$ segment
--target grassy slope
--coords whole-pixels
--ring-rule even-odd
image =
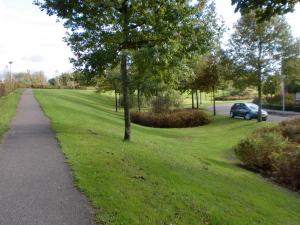
[[[70,164],[74,171],[75,181],[80,190],[84,191],[97,210],[97,221],[106,224],[144,224],[169,224],[184,225],[201,224],[244,225],[248,224],[295,225],[300,224],[300,195],[274,185],[255,174],[242,169],[236,166],[231,148],[241,138],[256,128],[267,124],[218,117],[208,126],[184,129],[159,129],[149,128],[133,125],[133,139],[131,143],[122,142],[123,127],[122,114],[113,112],[113,100],[107,96],[102,96],[86,91],[56,90],[36,90],[36,95],[46,113],[52,120],[54,129]]]
[[[15,114],[21,93],[22,93],[22,90],[17,90],[7,96],[1,97],[0,98],[0,140],[2,140],[3,135],[7,130],[9,128],[10,122],[13,117]]]

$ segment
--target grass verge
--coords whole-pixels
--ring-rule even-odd
[[[0,141],[1,141],[5,132],[6,132],[10,125],[10,123],[16,112],[17,107],[22,91],[21,89],[17,89],[17,90],[13,92],[6,96],[0,97]]]
[[[232,148],[241,139],[257,128],[267,125],[269,123],[258,123],[254,121],[234,120],[223,117],[216,117],[211,124],[203,127],[176,129],[163,129],[151,128],[133,125],[132,132],[133,139],[131,143],[122,142],[123,128],[122,114],[114,112],[113,99],[108,96],[100,96],[89,91],[57,90],[35,90],[36,97],[51,120],[55,131],[64,153],[74,172],[75,182],[79,189],[85,193],[95,208],[97,222],[104,224],[136,224],[151,225],[156,224],[167,225],[171,224],[182,225],[210,225],[259,225],[298,225],[300,220],[300,195],[286,190],[267,181],[258,175],[238,167]]]

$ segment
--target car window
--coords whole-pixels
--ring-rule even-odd
[[[256,104],[248,103],[247,105],[249,109],[254,110],[254,111],[258,110],[258,106]]]
[[[237,103],[233,105],[234,110],[235,109],[239,108],[240,104]]]
[[[241,107],[243,109],[248,109],[248,107],[244,104],[242,104]]]

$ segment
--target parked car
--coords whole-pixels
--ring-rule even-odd
[[[251,103],[235,103],[231,108],[230,112],[230,116],[231,118],[238,117],[242,117],[246,120],[250,120],[258,117],[258,105]],[[267,120],[268,114],[265,110],[262,110],[262,120],[265,121]]]

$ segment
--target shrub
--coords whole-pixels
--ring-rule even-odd
[[[272,175],[276,181],[280,183],[288,186],[294,189],[295,190],[300,190],[300,151],[299,147],[294,144],[292,144],[287,147],[286,147],[284,151],[272,154],[272,167],[273,172]]]
[[[237,156],[245,165],[247,167],[252,170],[269,172],[272,168],[272,154],[275,153],[282,152],[286,146],[287,142],[281,135],[278,131],[272,128],[265,128],[253,134],[244,140],[241,141],[234,149]]]
[[[279,126],[281,130],[283,136],[287,138],[291,141],[300,144],[300,118],[297,118],[295,119],[281,122]]]
[[[10,93],[11,92],[12,92],[18,88],[18,83],[13,81],[12,82],[8,81],[2,82],[0,80],[0,97],[3,96],[4,96]]]
[[[273,104],[281,104],[282,100],[282,96],[280,95],[276,95],[271,97],[266,97],[265,99],[266,103]],[[285,103],[288,105],[294,105],[295,103],[295,95],[290,93],[286,93],[285,98]]]
[[[208,116],[206,112],[195,110],[189,110],[185,109],[187,110],[176,110],[165,112],[158,113],[152,112],[135,112],[131,113],[131,119],[134,123],[146,126],[162,128],[177,128],[192,127],[204,125],[209,123],[210,121],[209,117]]]
[[[300,119],[297,119],[283,122],[278,126],[271,128],[266,128],[258,130],[247,138],[239,143],[234,150],[237,156],[247,168],[257,171],[269,176],[277,182],[286,185],[295,190],[300,190],[300,150],[299,146],[300,140]]]

